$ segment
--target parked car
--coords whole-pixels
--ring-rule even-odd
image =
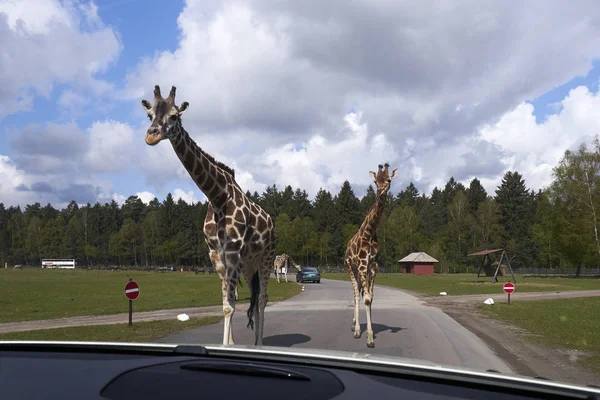
[[[307,282],[313,282],[320,283],[321,276],[317,268],[311,267],[302,267],[300,271],[297,272],[296,277],[296,282],[302,283]]]

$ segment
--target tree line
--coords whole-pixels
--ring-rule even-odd
[[[507,171],[494,193],[488,193],[476,177],[466,186],[451,177],[443,188],[435,188],[430,195],[421,194],[412,182],[395,194],[390,189],[385,210],[377,230],[381,249],[380,265],[387,267],[397,265],[397,261],[411,252],[424,251],[440,261],[438,268],[445,272],[461,271],[479,261],[467,255],[484,249],[507,248],[517,253],[511,264],[515,267],[581,268],[585,266],[597,266],[600,255],[598,220],[600,213],[600,143],[596,137],[590,146],[583,144],[575,151],[568,150],[553,171],[553,179],[548,188],[536,192],[528,188],[522,175],[516,171]],[[73,200],[62,210],[38,203],[22,207],[0,205],[0,263],[38,266],[44,258],[75,258],[81,266],[123,265],[140,267],[174,265],[206,267],[210,265],[202,231],[207,202],[188,203],[181,199],[176,202],[170,192],[163,201],[155,198],[146,205],[138,196],[129,196],[121,207],[115,202],[79,205]],[[337,194],[321,189],[312,201],[305,190],[288,186],[281,190],[274,184],[261,193],[245,193],[261,206],[275,219],[278,254],[287,253],[303,265],[342,265],[346,243],[357,231],[366,213],[375,201],[374,187],[370,186],[362,199],[356,196],[349,181],[345,181]]]

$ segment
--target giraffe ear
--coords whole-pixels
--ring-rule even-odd
[[[179,106],[178,113],[180,115],[181,115],[188,109],[189,105],[189,103],[188,102],[184,102]]]
[[[376,180],[376,173],[372,171],[369,171],[370,176],[374,179],[372,180]]]
[[[145,110],[147,111],[151,110],[152,106],[147,100],[142,100],[141,103]]]
[[[394,179],[398,174],[398,169],[396,169],[398,168],[394,169],[391,175],[390,174],[390,179]]]

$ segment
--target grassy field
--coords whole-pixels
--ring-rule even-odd
[[[402,274],[381,273],[376,276],[376,284],[383,285],[429,295],[437,295],[444,290],[449,295],[458,295],[503,293],[502,288],[503,282],[512,281],[512,277],[499,277],[499,283],[491,284],[490,277],[479,278],[479,283],[475,283],[476,274],[453,274],[426,276],[422,275]],[[517,283],[515,284],[517,292],[533,292],[600,289],[600,279],[588,278],[579,279],[563,277],[531,277],[515,275]],[[333,279],[349,281],[349,273],[325,273],[321,276],[326,279]]]
[[[510,305],[503,303],[497,303],[492,307],[480,305],[485,314],[508,322],[524,329],[533,334],[527,336],[530,340],[553,347],[563,347],[583,351],[586,356],[581,357],[578,361],[600,373],[600,337],[598,333],[600,329],[600,320],[598,316],[600,309],[600,298],[596,297],[586,298],[517,302]]]
[[[221,283],[217,275],[197,275],[192,272],[175,272],[159,273],[153,272],[28,269],[18,270],[0,269],[0,322],[10,322],[59,318],[86,315],[98,315],[128,312],[128,302],[124,295],[124,288],[130,276],[140,285],[140,296],[133,302],[134,311],[146,311],[187,307],[197,307],[222,304]],[[271,279],[268,289],[269,302],[280,301],[300,293],[301,287],[294,282],[278,284],[275,279]],[[244,287],[238,289],[240,302],[249,302],[249,290],[244,281]]]
[[[0,335],[0,340],[31,340],[54,341],[101,341],[124,342],[151,342],[158,339],[166,337],[172,334],[219,322],[223,318],[220,316],[207,316],[209,317],[191,318],[188,321],[182,322],[175,320],[165,320],[145,322],[134,322],[131,328],[127,323],[122,324],[61,328],[18,332]]]

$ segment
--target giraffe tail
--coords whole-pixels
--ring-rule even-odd
[[[260,283],[258,271],[256,271],[252,277],[251,286],[251,298],[250,305],[248,309],[247,314],[249,321],[247,327],[253,330],[254,326],[253,316],[255,308],[257,304],[260,291]]]

